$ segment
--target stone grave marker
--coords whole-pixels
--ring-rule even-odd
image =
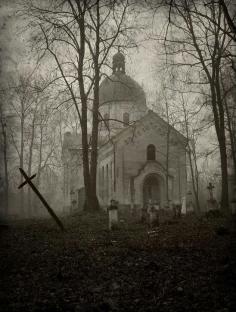
[[[208,212],[209,210],[213,210],[218,209],[218,205],[216,200],[213,195],[213,192],[214,186],[210,181],[207,187],[207,188],[209,192],[209,199],[207,201],[207,208]]]
[[[160,226],[159,225],[159,215],[158,213],[159,207],[160,206],[156,205],[149,204],[148,210],[149,222],[150,227]]]
[[[118,206],[116,201],[112,199],[111,198],[110,205],[108,208],[109,225],[109,230],[112,230],[117,228],[118,226]]]

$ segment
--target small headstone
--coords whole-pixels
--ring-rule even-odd
[[[157,205],[150,205],[148,208],[149,221],[149,225],[152,227],[159,226],[159,213],[158,215],[159,206]]]
[[[194,205],[192,199],[192,193],[190,189],[187,193],[186,208],[186,214],[188,213],[192,213],[194,210]]]
[[[118,224],[118,207],[116,201],[112,199],[110,202],[110,206],[108,208],[109,224],[109,230],[111,230],[117,228]]]
[[[181,214],[182,206],[180,201],[176,200],[175,202],[174,200],[173,207],[174,218],[180,218],[181,216]]]
[[[186,196],[182,197],[182,213],[186,214],[186,197],[184,197]]]
[[[190,202],[188,203],[186,211],[189,213],[193,212],[194,210],[194,205],[192,201],[188,201]]]

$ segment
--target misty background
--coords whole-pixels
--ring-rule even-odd
[[[2,133],[6,133],[6,139],[9,189],[7,215],[14,217],[26,217],[34,215],[47,215],[39,201],[27,186],[22,191],[18,191],[18,185],[23,181],[17,168],[24,167],[29,176],[36,173],[35,184],[48,201],[57,212],[63,212],[63,167],[61,156],[64,134],[69,131],[76,134],[81,132],[79,122],[75,108],[71,102],[66,101],[66,92],[59,81],[52,82],[57,76],[54,60],[48,55],[43,56],[37,44],[37,38],[34,25],[30,24],[25,14],[22,14],[22,3],[13,0],[0,2],[0,15],[1,95],[1,193],[5,189],[4,168],[4,137]],[[210,181],[215,185],[214,194],[219,202],[220,198],[220,184],[221,176],[218,145],[212,117],[211,107],[206,102],[207,87],[189,84],[185,81],[199,78],[197,73],[189,75],[184,67],[173,67],[173,63],[193,62],[174,53],[166,55],[166,46],[163,44],[167,29],[169,12],[167,8],[161,6],[155,9],[149,5],[141,2],[133,5],[127,13],[126,22],[131,29],[121,50],[126,56],[126,72],[142,86],[146,94],[147,106],[166,120],[166,102],[168,102],[170,123],[178,130],[186,136],[186,128],[183,123],[183,100],[186,110],[191,116],[190,131],[195,141],[196,170],[199,175],[200,192],[199,197],[203,211],[208,197],[207,185]],[[109,64],[103,68],[103,72],[108,75],[111,71],[112,56],[118,49],[117,45],[109,53],[107,59]],[[177,29],[173,29],[170,36],[175,37]],[[23,198],[19,192],[24,192]],[[178,33],[179,39],[182,34]]]

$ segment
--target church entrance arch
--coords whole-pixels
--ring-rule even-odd
[[[161,196],[162,180],[160,176],[156,174],[150,174],[144,178],[143,187],[143,204],[146,205],[149,203],[157,204],[160,205],[161,203]]]

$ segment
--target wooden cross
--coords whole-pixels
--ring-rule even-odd
[[[35,186],[31,180],[37,175],[35,174],[30,177],[28,177],[24,170],[22,168],[18,168],[25,179],[25,181],[21,184],[19,185],[18,189],[22,188],[24,185],[29,184],[32,189],[36,194],[39,198],[49,213],[55,221],[62,231],[65,231],[65,229],[62,223],[55,213],[49,205],[42,195]]]
[[[18,189],[22,188],[22,187],[28,183],[27,179],[26,181],[25,181],[21,184],[19,185]],[[36,177],[36,174],[35,174],[30,177],[27,178],[31,180],[35,177]]]
[[[213,191],[214,187],[212,183],[210,181],[209,184],[207,187],[208,191],[209,189],[210,200],[214,199],[213,198]]]

